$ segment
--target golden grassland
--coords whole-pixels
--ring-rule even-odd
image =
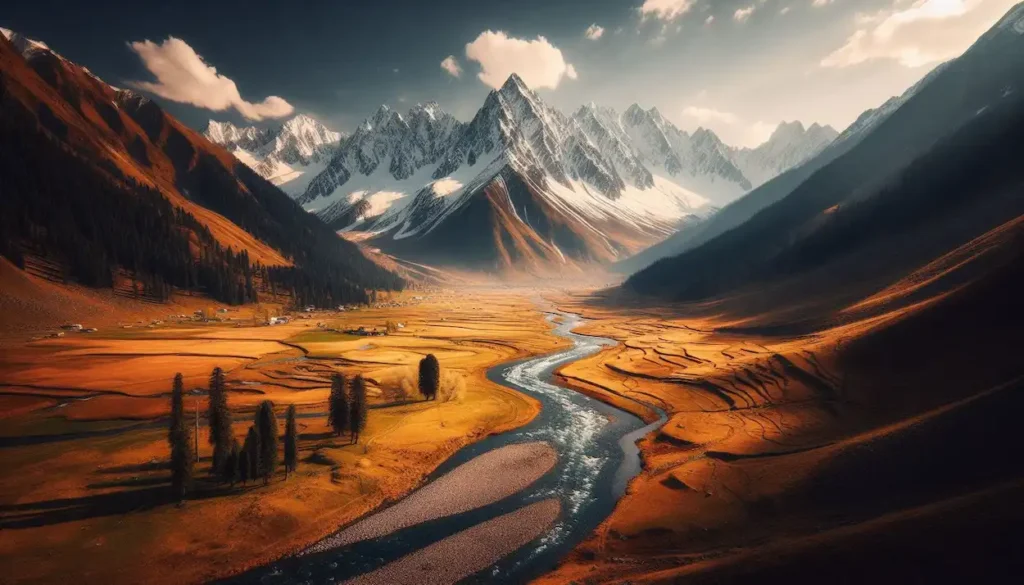
[[[449,455],[475,439],[527,423],[538,412],[536,401],[487,381],[485,371],[495,364],[563,347],[528,294],[483,291],[408,293],[396,297],[404,306],[339,313],[315,313],[280,326],[186,323],[68,335],[62,338],[6,342],[0,361],[0,407],[4,422],[0,437],[0,556],[19,561],[9,564],[3,579],[21,582],[56,582],[70,574],[88,583],[171,583],[198,582],[231,574],[302,549],[384,503],[408,492]],[[274,400],[281,424],[286,404],[298,405],[301,466],[287,481],[281,473],[270,484],[230,490],[207,479],[211,447],[201,426],[197,495],[180,507],[168,501],[166,422],[171,378],[177,372],[184,374],[186,391],[203,387],[213,366],[225,369],[236,434],[241,441],[259,401]],[[370,417],[359,446],[331,435],[326,426],[326,403],[331,373],[363,374],[369,382]],[[407,400],[396,391],[426,353],[436,354],[444,370],[463,376],[467,391],[458,401],[445,403]],[[321,330],[317,323],[339,328],[383,327],[389,319],[405,326],[385,337],[359,337]],[[205,396],[186,396],[187,410],[205,412]]]
[[[980,529],[993,512],[978,506],[992,495],[997,506],[1024,493],[1024,483],[1005,460],[1014,453],[1015,424],[1002,414],[1020,408],[1020,377],[1007,344],[1013,333],[991,330],[988,338],[968,339],[960,332],[971,327],[972,309],[944,306],[945,296],[895,307],[856,320],[800,331],[762,327],[748,318],[742,323],[717,310],[596,301],[592,294],[548,295],[559,308],[591,319],[578,332],[617,339],[619,345],[561,368],[556,374],[569,386],[654,421],[657,408],[667,413],[667,423],[639,443],[644,466],[610,517],[553,572],[537,580],[541,583],[723,582],[732,579],[809,579],[818,571],[856,570],[867,555],[898,570],[913,568],[914,553],[955,548],[972,550],[959,531]],[[970,470],[948,468],[953,452],[974,460]],[[990,364],[983,372],[969,366],[972,354]],[[916,526],[935,536],[912,537]]]

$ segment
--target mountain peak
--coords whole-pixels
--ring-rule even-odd
[[[409,113],[410,117],[421,115],[425,115],[433,120],[446,115],[444,111],[436,101],[430,101],[423,104],[418,103],[410,109]]]
[[[284,123],[284,126],[311,125],[321,125],[319,121],[304,113],[300,113]]]
[[[528,89],[525,83],[522,79],[518,74],[513,72],[507,79],[501,88],[501,92],[502,91],[520,88],[523,89]]]
[[[383,103],[377,110],[370,121],[373,127],[378,127],[383,125],[390,119],[393,114],[393,112],[390,107]]]
[[[633,103],[625,110],[624,114],[632,116],[645,113],[643,109],[638,103]]]
[[[10,29],[0,27],[0,32],[7,40],[11,42],[20,53],[27,58],[30,53],[37,51],[43,51],[52,53],[56,55],[48,45],[40,41],[31,39],[17,32]]]
[[[792,122],[781,121],[772,133],[768,141],[771,142],[782,140],[790,141],[800,139],[806,132],[804,125],[797,119]]]

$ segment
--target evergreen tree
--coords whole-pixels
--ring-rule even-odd
[[[183,395],[183,379],[180,373],[175,376],[172,391],[171,418],[168,438],[170,443],[171,459],[171,481],[174,497],[183,500],[192,480],[194,462],[190,442],[190,433],[184,410]]]
[[[360,434],[365,428],[367,420],[366,389],[365,381],[361,375],[357,375],[353,380],[351,384],[350,429],[353,443],[358,443]]]
[[[256,425],[258,437],[259,464],[258,469],[258,476],[263,478],[264,485],[268,484],[276,471],[278,460],[278,429],[276,416],[273,409],[273,402],[266,400],[259,405],[256,416]]]
[[[225,461],[224,472],[224,479],[229,482],[231,487],[234,487],[235,483],[241,480],[241,450],[237,440],[232,438],[232,444],[231,449]]]
[[[289,472],[295,472],[298,461],[298,453],[296,415],[296,408],[294,404],[290,404],[287,410],[285,435],[284,442],[284,459],[286,476],[286,480]]]
[[[340,373],[335,373],[332,377],[332,383],[329,401],[328,425],[337,436],[341,436],[349,427],[350,412],[349,411],[348,398],[346,394],[346,380],[344,375]]]
[[[429,354],[419,361],[419,389],[425,398],[432,400],[436,398],[440,383],[440,366],[436,357],[432,354]]]
[[[249,480],[255,480],[259,475],[260,462],[259,433],[254,425],[249,427],[243,446],[241,457],[242,457],[242,477],[243,485]]]
[[[220,367],[216,367],[211,374],[209,382],[209,401],[208,410],[209,432],[209,443],[214,446],[213,457],[213,469],[215,473],[225,479],[227,478],[225,463],[227,456],[230,452],[233,439],[232,426],[232,417],[228,406],[224,374]]]

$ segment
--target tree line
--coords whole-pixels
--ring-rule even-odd
[[[253,420],[241,445],[233,433],[233,418],[228,404],[223,370],[218,367],[212,371],[209,382],[207,415],[209,444],[213,447],[211,474],[218,481],[232,486],[261,480],[264,485],[268,484],[278,470],[280,445],[278,424],[273,401],[265,400],[258,405]],[[184,404],[183,378],[179,372],[174,379],[171,398],[171,414],[168,438],[170,449],[171,482],[173,495],[180,500],[184,498],[193,482],[195,465],[198,457],[197,447],[193,450],[193,437]],[[290,404],[287,410],[283,445],[285,478],[298,468],[298,441],[295,404]]]
[[[0,254],[24,269],[26,250],[59,262],[66,280],[101,289],[115,286],[119,269],[127,272],[147,297],[167,301],[175,289],[204,293],[225,304],[255,303],[259,290],[291,294],[295,303],[322,306],[368,302],[367,289],[401,289],[404,281],[367,260],[354,245],[338,237],[333,231],[256,174],[237,168],[238,179],[209,155],[201,155],[193,168],[179,167],[178,184],[192,199],[220,213],[293,260],[295,266],[268,268],[252,262],[245,251],[237,252],[220,244],[208,228],[191,214],[172,204],[160,191],[140,183],[106,159],[83,156],[65,143],[67,129],[43,103],[35,114],[6,92],[6,82],[0,75],[0,174],[4,196],[0,197]]]
[[[216,480],[231,486],[261,480],[264,485],[268,484],[278,470],[280,445],[277,419],[273,401],[264,400],[258,406],[241,445],[233,432],[233,417],[228,402],[225,374],[218,366],[209,376],[207,412],[208,442],[213,451],[211,473]],[[180,500],[184,498],[193,480],[198,451],[185,409],[183,377],[179,372],[174,378],[171,396],[171,413],[168,437],[170,447],[171,481],[174,496]],[[348,433],[351,444],[358,444],[368,420],[367,385],[363,375],[356,375],[349,381],[344,373],[337,372],[332,375],[327,417],[328,428],[338,437]],[[287,407],[283,448],[285,479],[298,468],[298,439],[295,404]],[[428,400],[435,400],[440,386],[440,364],[432,353],[420,360],[418,384],[420,393]]]

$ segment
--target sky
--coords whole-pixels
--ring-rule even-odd
[[[751,147],[764,141],[781,121],[829,124],[841,131],[862,112],[907,89],[938,63],[958,55],[1015,4],[1016,0],[492,0],[257,1],[219,0],[161,3],[115,0],[87,2],[35,0],[10,4],[0,15],[0,25],[41,41],[116,86],[134,88],[153,97],[187,124],[201,130],[210,119],[269,126],[299,112],[314,116],[336,130],[349,131],[384,103],[402,112],[416,103],[434,101],[463,121],[471,119],[489,92],[515,71],[550,104],[568,113],[589,101],[623,110],[633,103],[653,107],[683,130],[710,127],[728,144]]]

